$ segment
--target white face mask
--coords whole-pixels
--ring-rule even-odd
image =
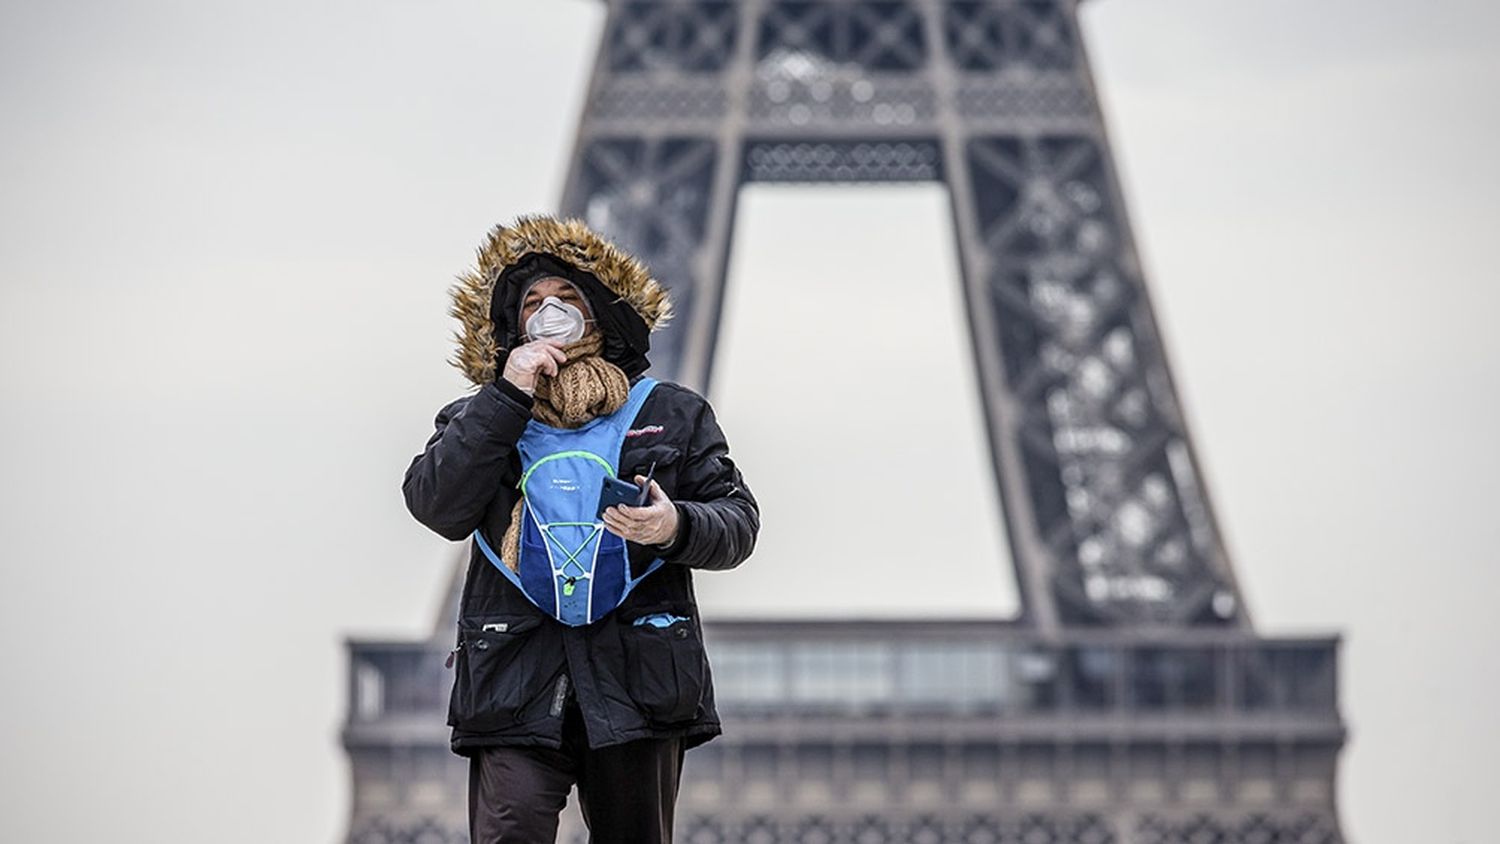
[[[543,302],[526,322],[525,326],[528,336],[533,339],[556,338],[568,344],[581,339],[585,331],[585,319],[580,309],[553,296],[547,296]]]

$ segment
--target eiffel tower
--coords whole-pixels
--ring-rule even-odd
[[[1333,844],[1342,840],[1335,800],[1336,762],[1346,734],[1337,706],[1337,637],[1267,638],[1252,628],[1197,467],[1134,246],[1072,0],[611,0],[561,205],[642,258],[674,294],[674,327],[653,337],[653,373],[707,391],[718,338],[737,191],[743,183],[942,182],[949,194],[973,354],[1023,612],[1015,621],[706,621],[725,735],[689,754],[677,816],[682,843]],[[442,716],[448,687],[442,638],[429,642],[351,642],[350,709],[343,736],[355,777],[350,842],[465,842],[464,765],[448,754]],[[559,840],[585,840],[575,821]],[[452,600],[436,636],[450,635]]]

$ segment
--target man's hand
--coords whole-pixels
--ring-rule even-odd
[[[529,342],[512,350],[507,357],[502,377],[529,395],[533,393],[537,377],[541,374],[557,376],[559,364],[566,362],[567,354],[562,350],[563,342],[555,338],[545,338]]]
[[[677,508],[653,478],[650,482],[648,503],[643,506],[613,505],[605,510],[603,516],[607,529],[623,538],[640,544],[663,545],[670,543],[675,537],[679,528]],[[645,476],[637,474],[633,478],[638,485],[646,480]]]

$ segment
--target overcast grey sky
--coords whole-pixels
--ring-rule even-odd
[[[450,366],[446,288],[490,224],[555,206],[604,6],[589,1],[161,3],[5,3],[0,12],[0,308],[0,653],[4,653],[0,840],[198,842],[214,820],[219,842],[335,841],[345,830],[349,775],[336,739],[344,702],[342,636],[421,636],[433,621],[452,548],[405,513],[398,485],[437,408],[466,389]],[[1343,706],[1353,731],[1339,783],[1346,830],[1360,844],[1494,841],[1500,725],[1495,713],[1500,475],[1496,259],[1500,16],[1490,2],[1099,0],[1082,13],[1130,211],[1193,436],[1251,610],[1265,633],[1343,632]],[[833,536],[825,525],[863,516],[890,525],[886,478],[867,474],[857,438],[813,447],[806,434],[926,391],[910,421],[960,457],[980,441],[939,187],[755,190],[742,195],[720,372],[711,398],[766,518],[760,546],[743,570],[699,578],[705,613],[1008,614],[1016,602],[986,479],[965,464],[941,477],[975,503],[955,545],[974,550],[913,583],[882,535]],[[827,391],[810,391],[778,317],[804,296],[813,304],[845,304],[824,347],[846,363]],[[878,557],[876,577],[850,602],[817,601],[841,572],[817,552],[850,543]],[[830,473],[851,478],[845,510],[813,511],[829,499],[805,478]],[[916,294],[902,280],[935,261],[950,275]],[[920,311],[948,321],[928,334],[902,319]],[[816,587],[787,604],[789,577]],[[881,294],[849,303],[853,286]],[[782,398],[799,408],[788,431]]]

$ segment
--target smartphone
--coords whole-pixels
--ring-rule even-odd
[[[596,517],[602,519],[604,510],[617,504],[631,506],[645,506],[649,497],[650,481],[654,475],[655,461],[648,471],[645,482],[639,486],[619,478],[606,476],[603,481]]]
[[[615,477],[607,476],[603,479],[600,497],[595,518],[602,519],[604,511],[610,507],[616,505],[638,506],[640,494],[640,489],[637,485]]]

